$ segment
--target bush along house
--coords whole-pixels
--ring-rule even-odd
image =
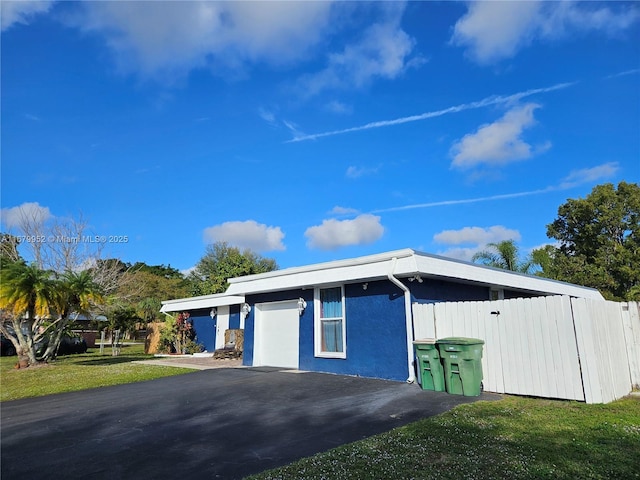
[[[452,301],[474,301],[557,295],[604,300],[597,290],[579,286],[404,249],[380,254],[286,269],[260,274],[229,279],[230,286],[225,294],[163,302],[163,312],[190,311],[199,338],[206,338],[209,345],[220,344],[221,327],[244,329],[243,364],[247,366],[269,366],[404,381],[414,381],[414,368],[412,304]],[[218,321],[212,312],[216,308]]]

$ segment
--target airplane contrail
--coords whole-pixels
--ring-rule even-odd
[[[313,134],[303,134],[296,136],[292,139],[284,143],[292,143],[299,142],[360,131],[396,125],[428,119],[462,111],[480,108],[492,105],[514,102],[529,96],[540,93],[545,93],[566,88],[578,83],[576,82],[566,82],[547,87],[528,90],[509,95],[490,96],[478,101],[458,105],[439,110],[424,113],[395,119],[378,121],[359,126]]]

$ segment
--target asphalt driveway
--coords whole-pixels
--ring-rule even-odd
[[[274,467],[423,418],[441,413],[459,404],[482,399],[497,399],[497,395],[486,394],[473,398],[423,391],[417,386],[394,382],[315,373],[298,373],[269,368],[207,370],[145,382],[8,402],[1,404],[1,479],[8,480],[21,478],[56,479],[101,479],[218,478],[238,478]]]

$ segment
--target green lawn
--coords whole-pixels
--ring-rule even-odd
[[[191,372],[189,369],[136,364],[132,361],[153,358],[153,355],[144,354],[144,345],[123,346],[120,356],[112,356],[110,348],[105,350],[105,355],[101,355],[98,348],[92,348],[85,354],[68,355],[60,357],[48,365],[17,370],[13,368],[17,361],[17,357],[0,357],[0,401],[14,400],[22,398],[42,396],[56,393],[81,390],[91,388],[136,382]]]
[[[588,405],[581,403],[505,396],[503,400],[462,405],[449,412],[307,458],[287,466],[251,477],[255,480],[278,479],[451,479],[640,479],[640,397],[628,398],[605,405]],[[16,357],[0,357],[0,397],[2,401],[146,380],[191,372],[187,369],[135,364],[131,361],[153,357],[144,354],[142,345],[124,347],[120,356],[100,355],[97,348],[86,354],[61,357],[50,365],[15,371]]]
[[[504,400],[493,402],[479,402],[458,407],[452,411],[302,460],[287,466],[250,477],[254,480],[279,479],[341,479],[487,479],[640,479],[640,398],[629,398],[605,405],[588,405],[576,402],[546,400],[505,396]]]

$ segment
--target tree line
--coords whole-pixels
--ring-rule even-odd
[[[12,342],[20,357],[20,363],[31,365],[49,361],[55,357],[63,335],[71,334],[70,329],[78,319],[94,319],[94,323],[100,330],[131,332],[153,321],[165,321],[165,316],[160,311],[162,300],[222,292],[227,289],[227,278],[277,269],[275,261],[264,258],[248,250],[242,251],[225,243],[210,245],[194,270],[186,275],[169,265],[148,265],[144,262],[128,263],[113,258],[103,259],[101,245],[95,245],[92,251],[80,242],[27,242],[24,246],[33,262],[28,263],[20,254],[20,237],[2,232],[0,239],[0,333]],[[83,236],[86,223],[71,219],[66,221],[58,219],[50,225],[26,216],[21,226],[24,238],[47,238],[54,229],[58,236],[62,232],[71,239]]]
[[[588,196],[581,199],[570,199],[558,208],[558,217],[546,227],[547,236],[556,242],[534,250],[523,259],[514,240],[488,244],[486,249],[474,255],[473,260],[491,266],[526,273],[532,273],[543,277],[595,288],[599,290],[606,299],[620,301],[640,301],[640,185],[633,183],[620,182],[616,188],[613,184],[597,185]]]
[[[103,259],[99,244],[88,252],[85,245],[71,242],[26,244],[32,263],[26,262],[19,253],[19,237],[2,232],[0,247],[0,332],[14,343],[15,348],[30,365],[54,358],[62,335],[80,315],[90,318],[103,314],[107,319],[100,328],[133,330],[136,325],[164,319],[160,311],[162,300],[226,292],[229,278],[272,271],[279,268],[275,260],[219,242],[208,246],[193,270],[186,275],[169,265],[148,265],[142,262],[125,263],[117,259]],[[556,242],[534,250],[523,258],[514,239],[491,244],[473,257],[473,262],[596,288],[609,300],[640,300],[640,187],[633,183],[620,182],[617,187],[612,184],[597,185],[586,198],[569,200],[559,207],[557,218],[547,226],[547,236]],[[46,235],[51,232],[76,238],[85,234],[87,224],[82,220],[56,220],[51,226],[34,218],[25,218],[20,228],[25,235]],[[47,348],[38,352],[36,347],[46,337]]]

